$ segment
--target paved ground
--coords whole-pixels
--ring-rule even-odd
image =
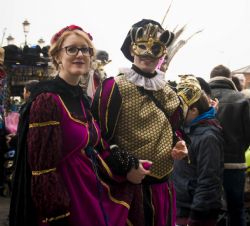
[[[8,198],[0,196],[0,226],[8,226],[8,214],[9,208],[10,198]]]

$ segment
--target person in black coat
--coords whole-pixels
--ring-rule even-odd
[[[211,71],[209,84],[212,91],[212,98],[217,98],[219,101],[219,108],[216,117],[220,122],[223,129],[225,142],[224,151],[224,173],[223,184],[225,192],[228,212],[229,214],[230,225],[235,226],[245,226],[246,224],[244,205],[244,200],[245,172],[246,168],[245,157],[245,152],[248,148],[250,144],[250,102],[244,95],[237,90],[232,80],[231,71],[226,67],[222,65],[218,65]]]
[[[189,107],[185,121],[184,131],[191,141],[188,148],[188,157],[180,160],[175,160],[173,173],[172,177],[176,191],[177,213],[177,225],[202,226],[212,226],[216,225],[217,218],[221,207],[222,185],[223,163],[223,142],[222,131],[218,121],[215,118],[215,108],[210,106],[209,99],[203,91],[200,99],[191,106]]]

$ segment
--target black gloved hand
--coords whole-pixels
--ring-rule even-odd
[[[114,173],[118,175],[125,176],[133,167],[137,169],[139,166],[139,160],[130,153],[127,151],[121,149],[116,145],[115,144],[113,148],[111,145],[111,151],[110,149],[111,154],[105,159],[107,163]]]

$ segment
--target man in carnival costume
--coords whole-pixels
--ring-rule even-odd
[[[164,73],[156,69],[160,59],[167,54],[167,49],[171,44],[174,38],[174,34],[168,30],[164,30],[158,22],[151,20],[143,19],[132,26],[127,35],[121,48],[122,52],[127,59],[132,62],[132,68],[122,69],[117,77],[106,79],[97,90],[91,107],[95,117],[99,122],[103,135],[113,148],[111,154],[107,160],[108,164],[114,166],[117,162],[117,167],[113,169],[116,174],[125,175],[130,182],[137,184],[140,188],[140,193],[133,198],[142,201],[139,207],[145,215],[142,219],[138,219],[142,225],[153,225],[157,226],[166,225],[175,225],[175,198],[172,184],[167,180],[173,168],[173,160],[171,153],[177,160],[186,156],[185,141],[178,141],[176,131],[189,105],[196,101],[200,95],[200,86],[195,78],[182,80],[184,81],[177,93],[168,85],[164,77]],[[129,217],[133,216],[132,209],[128,219],[132,225],[138,225]],[[179,150],[173,154],[172,151],[174,146]]]

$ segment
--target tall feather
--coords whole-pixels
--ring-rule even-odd
[[[171,61],[178,51],[186,44],[187,44],[188,41],[197,34],[202,32],[204,30],[200,30],[196,32],[186,39],[187,40],[182,39],[176,42],[171,45],[170,46],[168,49],[168,54],[166,62],[167,67],[168,67]]]
[[[161,25],[162,27],[168,14],[170,10],[173,0],[172,0],[165,14],[161,23]]]

